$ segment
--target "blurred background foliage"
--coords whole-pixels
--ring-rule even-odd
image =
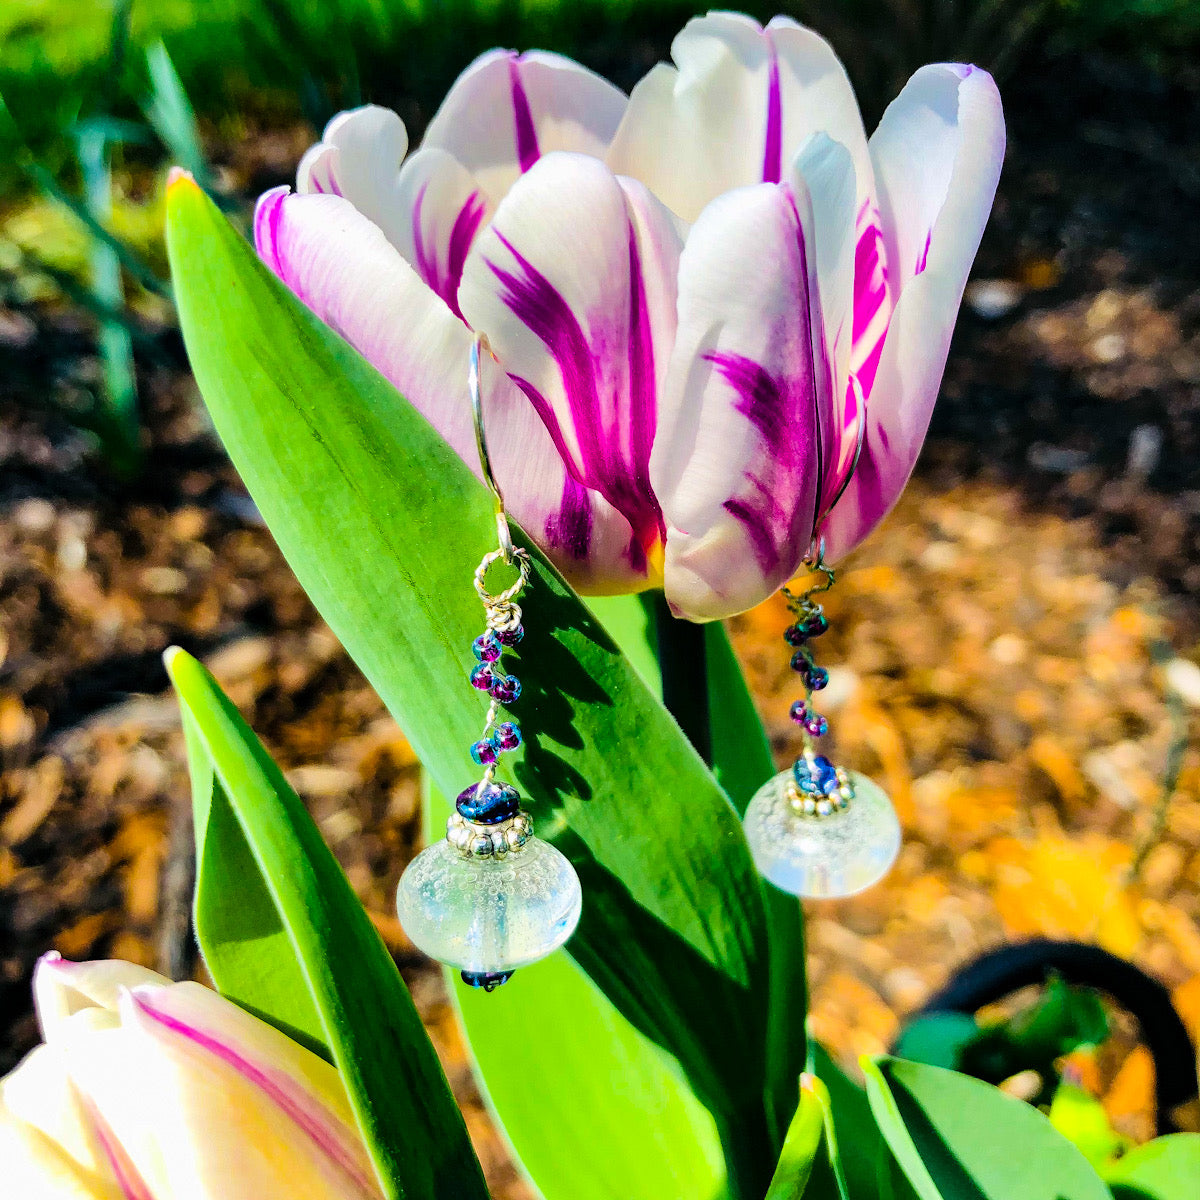
[[[313,123],[364,98],[415,97],[427,116],[465,61],[489,45],[540,46],[563,51],[631,86],[646,63],[659,57],[670,37],[688,17],[714,6],[701,0],[321,0],[135,0],[127,36],[134,50],[164,40],[196,110],[211,119],[233,121],[265,105],[288,109],[301,102]],[[919,64],[940,58],[970,60],[1002,72],[1013,67],[1033,36],[1070,47],[1129,46],[1166,65],[1200,44],[1200,6],[1192,0],[776,0],[775,4],[754,0],[734,6],[762,19],[786,11],[827,31],[872,110]],[[124,93],[123,114],[135,111],[129,97],[148,86],[144,56],[126,53],[112,70],[113,0],[5,0],[0,15],[0,89],[33,149],[52,155],[57,137],[91,95]]]
[[[142,458],[134,343],[152,341],[146,325],[171,324],[161,242],[161,168],[169,161],[185,166],[228,208],[239,208],[202,152],[205,142],[229,148],[303,118],[318,129],[337,111],[369,100],[397,107],[415,141],[453,79],[472,56],[493,45],[549,48],[571,55],[629,89],[654,62],[667,56],[671,36],[689,17],[712,6],[700,0],[212,0],[6,0],[0,11],[0,300],[26,301],[63,294],[95,319],[101,373],[69,419],[95,436],[115,477],[133,479],[141,472]],[[739,6],[764,21],[777,11],[789,12],[829,35],[852,75],[869,127],[915,68],[930,60],[975,61],[1003,77],[1029,59],[1114,46],[1167,73],[1200,43],[1200,4],[1186,0],[753,0]],[[287,177],[253,179],[264,188]]]

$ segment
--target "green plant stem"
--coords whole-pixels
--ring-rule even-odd
[[[655,595],[656,630],[664,707],[673,715],[691,744],[707,765],[712,766],[712,749],[706,659],[705,626],[673,617],[663,594]]]

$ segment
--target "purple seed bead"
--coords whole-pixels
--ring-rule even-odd
[[[803,645],[807,639],[803,631],[800,626],[795,624],[787,627],[784,632],[784,640],[789,646],[796,647]]]
[[[471,757],[478,765],[485,766],[493,764],[497,761],[497,747],[489,740],[479,740],[472,744],[470,751]]]
[[[809,669],[811,665],[811,660],[806,651],[801,649],[796,651],[793,655],[790,663],[791,669],[799,673],[806,673]]]
[[[816,611],[804,619],[799,626],[801,632],[806,639],[816,637],[826,632],[829,626],[828,619],[822,611]]]
[[[510,647],[517,645],[522,639],[524,635],[523,626],[519,625],[511,629],[500,630],[495,636],[503,646]]]
[[[821,667],[812,667],[806,677],[806,684],[814,691],[819,691],[824,689],[828,685],[829,679],[829,674],[827,670]]]
[[[824,716],[815,713],[808,716],[804,723],[804,728],[812,737],[820,737],[826,734],[828,730],[828,721]]]
[[[490,630],[473,640],[472,649],[476,659],[483,663],[494,663],[500,659],[502,652],[502,647],[496,635]]]
[[[803,724],[808,716],[807,703],[803,700],[797,700],[791,706],[789,713],[791,720],[798,724]]]
[[[514,722],[503,722],[497,726],[492,736],[492,742],[499,751],[512,751],[519,747],[522,741],[522,735],[519,725]]]
[[[519,697],[521,693],[521,685],[519,680],[514,676],[509,675],[498,679],[493,685],[490,692],[492,698],[501,704],[508,705],[514,703]]]
[[[489,664],[481,663],[470,672],[469,679],[472,686],[481,691],[489,691],[495,686],[496,676]]]

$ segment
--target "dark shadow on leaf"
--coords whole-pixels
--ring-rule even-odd
[[[903,1123],[913,1142],[919,1155],[945,1200],[989,1200],[987,1193],[978,1185],[936,1128],[920,1105],[897,1079],[889,1078],[889,1085],[900,1112]],[[986,1137],[988,1132],[981,1128],[979,1136]]]

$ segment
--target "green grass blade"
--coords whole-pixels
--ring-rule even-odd
[[[194,658],[174,649],[166,660],[183,712],[198,818],[197,933],[216,984],[227,994],[307,1044],[326,1048],[344,1083],[369,1152],[388,1200],[486,1200],[487,1192],[462,1119],[411,998],[390,957],[303,804],[212,677]]]
[[[202,147],[194,110],[164,43],[160,39],[146,50],[146,62],[151,88],[150,95],[143,105],[144,115],[170,153],[176,164],[189,171],[201,187],[211,187],[211,171]]]

